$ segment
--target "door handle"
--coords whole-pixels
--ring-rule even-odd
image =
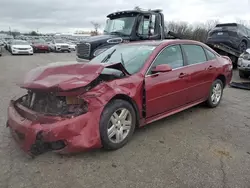
[[[183,78],[188,76],[188,74],[184,73],[180,73],[179,76],[179,78]]]
[[[207,69],[208,70],[212,70],[214,67],[210,65]]]

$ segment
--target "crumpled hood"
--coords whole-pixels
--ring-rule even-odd
[[[38,67],[30,71],[25,77],[23,83],[18,84],[21,88],[30,89],[46,90],[47,89],[58,89],[63,91],[86,86],[92,81],[97,78],[104,68],[104,66],[100,64],[85,64],[74,62],[56,62],[46,66]]]
[[[38,67],[30,71],[25,77],[23,82],[18,84],[22,88],[28,89],[47,90],[58,90],[65,91],[75,89],[86,86],[98,77],[101,73],[105,67],[112,68],[120,70],[126,74],[128,73],[120,63],[111,65],[97,64],[79,63],[75,62],[60,62],[52,63],[46,66]]]

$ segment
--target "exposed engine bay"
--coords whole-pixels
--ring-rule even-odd
[[[37,91],[28,90],[28,93],[22,97],[16,102],[18,102],[22,105],[36,112],[48,115],[58,116],[63,115],[73,115],[75,116],[80,115],[86,113],[88,110],[88,106],[87,102],[77,96],[59,96],[58,97],[57,92]],[[91,82],[86,86],[82,88],[78,88],[73,90],[83,89],[83,93],[88,91],[90,90],[96,86],[106,81],[108,81],[123,77],[124,75],[121,71],[113,69],[104,69],[102,73],[96,79]]]
[[[86,102],[82,99],[76,97],[56,96],[55,93],[50,93],[36,92],[28,91],[28,94],[22,97],[19,102],[24,106],[36,112],[42,113],[48,115],[78,115],[86,113],[88,109],[88,106]]]

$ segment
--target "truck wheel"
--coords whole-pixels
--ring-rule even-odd
[[[206,102],[208,107],[213,108],[218,106],[221,100],[223,93],[223,84],[221,80],[220,79],[216,79],[212,84],[210,89],[209,96]]]
[[[239,70],[239,74],[240,78],[248,78],[249,76],[245,74],[245,72]]]
[[[242,41],[239,45],[239,51],[242,53],[246,51],[247,47],[247,45],[245,41]]]
[[[136,123],[136,116],[135,111],[131,104],[123,100],[118,99],[109,103],[104,109],[103,113],[102,113],[99,127],[100,129],[100,134],[103,147],[108,150],[115,150],[120,148],[124,146],[130,139],[134,132]]]

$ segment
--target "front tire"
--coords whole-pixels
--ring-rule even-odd
[[[108,150],[115,150],[120,148],[124,146],[131,138],[134,132],[136,123],[136,114],[134,109],[131,104],[123,100],[119,99],[115,100],[114,100],[108,104],[107,105],[104,109],[103,113],[102,113],[99,127],[100,129],[100,134],[103,147]]]
[[[208,107],[213,108],[217,107],[219,105],[223,95],[223,89],[224,87],[222,81],[218,79],[216,79],[212,84],[210,89],[209,96],[206,102]]]

